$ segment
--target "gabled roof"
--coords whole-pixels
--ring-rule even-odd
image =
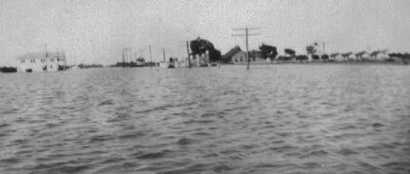
[[[221,57],[223,57],[223,59],[229,59],[237,53],[242,51],[240,47],[239,46],[235,46],[235,47],[231,49]]]
[[[235,53],[231,56],[234,57],[240,55],[238,56],[243,55],[244,55],[247,53],[244,51],[240,51]]]

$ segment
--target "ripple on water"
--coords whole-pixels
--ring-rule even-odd
[[[194,139],[186,138],[185,137],[180,139],[177,141],[178,146],[179,145],[188,145],[193,143],[196,141]]]
[[[114,100],[110,99],[106,100],[105,100],[99,103],[98,106],[113,105],[114,105]]]
[[[146,152],[137,156],[138,159],[155,159],[167,157],[167,155],[169,155],[173,152],[170,150],[164,149],[166,150],[162,150],[157,152]]]
[[[48,73],[16,74],[12,76],[2,76],[0,82],[2,98],[0,105],[0,168],[0,173],[73,173],[90,174],[135,173],[139,174],[178,173],[356,173],[410,173],[408,138],[410,134],[409,123],[408,87],[410,70],[407,66],[339,65],[273,65],[269,66],[255,66],[249,72],[239,66],[224,66],[220,68],[175,69],[127,68],[112,68]]]

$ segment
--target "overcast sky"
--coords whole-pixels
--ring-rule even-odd
[[[284,48],[294,48],[300,53],[305,53],[305,45],[315,41],[326,43],[326,49],[330,52],[337,52],[379,49],[388,49],[394,51],[410,51],[410,0],[269,0],[203,0],[199,1],[187,0],[0,0],[0,65],[15,65],[16,56],[30,52],[43,51],[46,43],[49,51],[62,50],[66,52],[69,63],[96,63],[109,64],[120,60],[122,48],[127,47],[132,48],[139,55],[148,57],[148,45],[151,44],[154,60],[158,60],[162,58],[161,48],[165,48],[168,56],[185,56],[186,50],[184,41],[194,39],[199,36],[209,40],[224,53],[235,45],[244,46],[243,38],[232,37],[232,28],[247,26],[261,28],[251,32],[261,34],[250,38],[250,48],[255,49],[263,42],[277,46],[281,53]]]

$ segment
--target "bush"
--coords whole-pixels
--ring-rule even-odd
[[[321,56],[321,59],[324,60],[329,60],[329,55],[325,54]]]
[[[298,55],[296,58],[296,60],[303,61],[310,59],[307,57],[309,56],[303,55]]]
[[[13,67],[0,67],[0,72],[7,73],[17,72],[17,68]]]
[[[319,60],[320,59],[319,55],[314,54],[313,56],[312,54],[312,59],[315,60]]]

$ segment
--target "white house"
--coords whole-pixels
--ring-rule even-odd
[[[17,58],[17,71],[20,72],[52,72],[64,70],[64,69],[66,65],[66,59],[64,53],[54,52],[47,52],[45,53],[29,53],[24,55]]]
[[[266,64],[270,62],[270,59],[266,59],[266,60],[259,55],[261,53],[256,52],[252,53],[253,52],[249,52],[249,60],[251,64]],[[232,59],[232,63],[235,64],[246,64],[248,62],[246,52],[244,51],[238,51],[237,53],[233,54]]]

